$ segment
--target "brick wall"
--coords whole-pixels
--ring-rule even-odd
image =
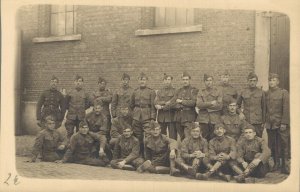
[[[20,27],[23,31],[23,75],[25,92],[23,98],[27,101],[36,101],[40,92],[48,86],[49,79],[53,73],[60,78],[60,87],[69,89],[73,84],[73,78],[76,73],[81,74],[85,80],[87,90],[91,91],[97,87],[97,79],[99,74],[108,80],[108,87],[113,90],[119,86],[121,73],[126,72],[132,76],[131,85],[137,87],[137,76],[142,70],[150,76],[149,85],[156,90],[161,87],[162,76],[164,72],[174,75],[174,86],[180,87],[180,74],[185,70],[191,73],[193,86],[203,87],[203,73],[214,74],[218,83],[220,73],[226,69],[230,71],[233,85],[240,88],[246,83],[245,75],[254,68],[254,38],[255,15],[254,11],[241,11],[201,9],[195,9],[195,24],[201,24],[203,28],[202,32],[186,33],[165,35],[135,36],[135,30],[154,27],[154,8],[128,7],[77,6],[77,32],[82,35],[82,39],[78,41],[42,43],[31,43],[33,37],[49,35],[49,6],[45,5],[22,7],[19,12]]]

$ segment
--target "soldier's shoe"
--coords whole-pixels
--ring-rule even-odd
[[[223,174],[221,175],[219,175],[224,181],[229,182],[230,182],[231,178],[231,175]]]
[[[196,176],[197,170],[194,168],[189,166],[187,170],[188,174],[192,176]]]
[[[141,165],[137,168],[137,172],[142,173],[144,172],[151,167],[151,162],[152,161],[148,160],[146,161]]]
[[[211,173],[209,172],[207,172],[203,174],[201,173],[197,173],[195,177],[196,179],[201,180],[208,180],[209,176],[210,178]]]
[[[179,177],[180,175],[180,170],[175,168],[172,168],[170,171],[170,175],[172,176]]]
[[[244,174],[240,174],[242,175],[234,176],[234,180],[235,179],[237,183],[245,183],[245,178]]]
[[[124,165],[122,168],[123,170],[134,171],[136,170],[133,166],[129,165]]]

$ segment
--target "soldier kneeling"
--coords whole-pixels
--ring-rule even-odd
[[[189,174],[189,176],[195,177],[196,173],[198,172],[201,165],[202,163],[206,168],[210,168],[212,167],[209,162],[208,155],[208,143],[206,139],[201,136],[201,129],[198,123],[192,123],[190,124],[191,132],[191,137],[188,137],[184,139],[180,147],[180,155],[181,156],[176,159],[176,164],[180,169],[181,170]]]
[[[98,134],[90,132],[89,133],[89,128],[86,122],[82,121],[79,125],[79,131],[71,137],[69,147],[64,156],[62,160],[56,161],[58,163],[73,162],[75,163],[96,166],[105,166],[107,165],[109,161],[106,156],[104,152],[104,147],[106,144],[106,137],[103,135]],[[99,158],[96,158],[95,153],[94,155],[94,150],[96,147],[96,143],[100,143]]]
[[[252,176],[256,177],[261,178],[265,176],[268,170],[268,160],[271,156],[271,152],[264,140],[256,135],[255,127],[250,124],[245,127],[244,132],[244,136],[240,138],[237,144],[237,161],[241,164],[244,169],[243,173],[235,177],[236,181],[241,183],[245,182],[247,177]]]
[[[150,123],[151,135],[146,138],[144,143],[145,149],[145,157],[146,161],[136,170],[139,172],[149,171],[151,173],[163,174],[167,174],[170,173],[170,175],[175,176],[179,176],[180,171],[179,170],[175,168],[175,162],[177,146],[177,141],[166,136],[161,134],[161,130],[160,126],[157,122],[151,121]]]
[[[203,174],[199,173],[196,174],[196,179],[202,180],[206,180],[211,176],[216,173],[219,176],[224,180],[228,182],[229,182],[231,178],[231,174],[225,174],[221,171],[221,167],[224,170],[229,167],[235,172],[238,174],[242,174],[242,170],[237,166],[236,159],[236,144],[235,140],[231,137],[224,135],[226,131],[223,124],[216,124],[214,128],[214,134],[217,136],[215,137],[209,141],[209,157],[213,164],[209,171]]]
[[[63,137],[61,133],[56,130],[56,127],[57,121],[55,117],[51,115],[50,115],[45,118],[45,127],[46,128],[41,131],[40,131],[36,138],[35,143],[33,147],[32,154],[32,158],[27,162],[35,162],[38,155],[41,154],[41,157],[42,161],[53,162],[62,158],[64,153],[65,147],[67,144],[67,139]]]
[[[133,134],[132,128],[129,126],[125,126],[127,127],[124,127],[122,135],[118,138],[117,138],[114,146],[113,155],[113,159],[110,164],[111,164],[111,167],[115,169],[134,170],[138,167],[144,162],[143,158],[139,157],[140,147],[139,140],[131,134]]]

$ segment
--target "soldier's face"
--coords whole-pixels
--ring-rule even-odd
[[[123,129],[123,134],[125,138],[129,138],[133,133],[134,132],[130,129],[128,128],[124,130]]]
[[[244,133],[244,137],[245,136],[247,140],[251,140],[254,139],[254,138],[256,134],[256,132],[251,129],[245,129]]]
[[[143,77],[139,79],[139,83],[141,87],[145,87],[147,82],[147,78]]]
[[[103,81],[103,82],[98,83],[98,86],[100,90],[104,90],[106,87],[106,82]]]
[[[77,79],[79,80],[75,80],[74,83],[76,88],[82,88],[83,84],[83,79]]]
[[[129,77],[128,79],[127,77],[123,79],[122,82],[123,86],[128,86],[129,84],[129,80],[130,82]]]
[[[269,86],[270,88],[274,88],[278,87],[279,83],[279,79],[277,78],[272,78],[270,79],[269,80]]]
[[[58,80],[56,79],[52,79],[50,82],[50,88],[52,89],[56,89],[58,84]]]
[[[85,126],[79,127],[79,132],[82,134],[86,135],[88,132],[89,131],[89,127],[87,125],[83,125]]]
[[[228,84],[229,80],[229,75],[221,75],[221,82],[224,84]]]
[[[255,78],[251,78],[253,79],[248,79],[248,84],[250,88],[255,88],[257,84],[258,80]]]
[[[213,85],[213,78],[212,77],[208,77],[204,82],[206,87],[209,88],[211,88]]]
[[[172,81],[171,77],[167,77],[167,78],[163,80],[164,85],[168,86],[171,85]]]
[[[217,137],[220,137],[224,135],[226,131],[225,128],[221,127],[217,127],[219,128],[215,128],[214,133]]]
[[[95,107],[94,105],[94,110],[97,115],[99,115],[100,114],[102,110],[102,106],[100,105],[96,105]]]
[[[182,77],[182,80],[183,86],[189,86],[190,84],[190,78],[186,76]]]
[[[155,127],[154,130],[153,128],[151,132],[154,137],[158,137],[159,136],[161,132],[161,128],[159,127]]]
[[[46,128],[50,130],[55,130],[55,121],[49,120],[47,120],[45,124]]]
[[[231,113],[236,113],[237,108],[237,104],[235,103],[230,103],[228,106],[228,111]]]
[[[191,136],[195,139],[199,138],[201,134],[200,128],[198,127],[191,130]]]

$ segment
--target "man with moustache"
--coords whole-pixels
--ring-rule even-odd
[[[161,127],[162,133],[162,134],[167,135],[167,130],[168,128],[169,137],[175,139],[177,139],[177,132],[175,128],[174,118],[174,114],[175,110],[174,111],[174,106],[172,106],[171,100],[174,96],[175,92],[175,88],[172,86],[172,82],[173,78],[171,75],[164,74],[163,81],[164,87],[157,91],[156,97],[154,101],[155,106],[158,111],[157,120]]]

